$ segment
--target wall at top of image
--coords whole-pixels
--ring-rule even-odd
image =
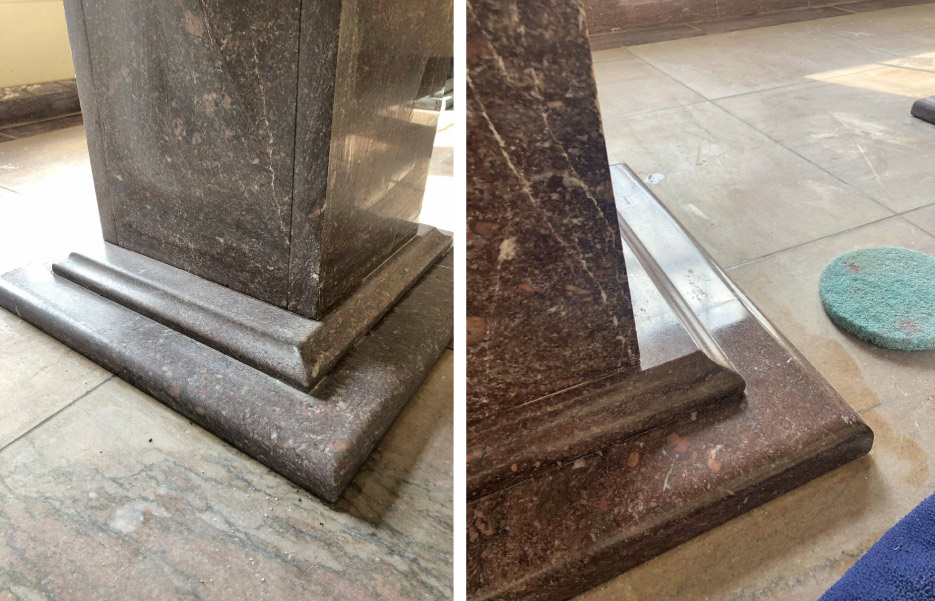
[[[0,0],[0,88],[75,78],[65,22],[62,0]]]

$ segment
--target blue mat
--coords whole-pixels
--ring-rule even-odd
[[[821,597],[820,601],[935,601],[935,497],[929,497],[892,528],[828,591]]]

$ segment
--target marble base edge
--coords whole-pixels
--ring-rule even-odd
[[[304,391],[309,390],[451,247],[451,237],[427,227],[371,274],[357,290],[320,321],[312,320],[233,290],[162,262],[106,242],[96,252],[76,253],[53,265],[54,273],[228,355]]]
[[[75,79],[19,86],[10,88],[0,88],[0,129],[51,118],[77,113],[81,111]]]
[[[468,426],[467,475],[468,500],[474,500],[550,470],[674,420],[708,408],[739,402],[745,389],[744,379],[732,370],[711,360],[703,351],[697,350],[666,363],[632,373],[619,374],[570,389],[499,415],[494,424],[480,423]]]
[[[640,338],[641,355],[645,344],[667,346],[665,331],[689,331],[695,344],[728,364],[747,382],[742,402],[679,419],[467,503],[467,588],[469,600],[494,599],[556,601],[570,598],[870,451],[874,434],[838,394],[729,279],[632,171],[620,164],[610,169],[627,256],[643,261],[658,302],[673,308],[654,325],[658,335]]]
[[[748,476],[722,480],[717,491],[696,491],[689,496],[674,495],[655,501],[650,514],[633,527],[608,528],[599,534],[581,528],[582,523],[618,523],[617,517],[648,496],[657,496],[657,477],[641,483],[632,473],[640,449],[652,444],[657,450],[667,444],[666,439],[679,433],[679,427],[663,428],[653,437],[629,446],[614,446],[537,481],[534,487],[520,493],[510,490],[512,499],[491,504],[490,496],[467,506],[468,536],[468,600],[558,601],[571,599],[687,541],[863,455],[870,451],[873,435],[865,426],[857,424],[827,440],[828,444],[797,456],[782,456],[779,469],[765,469],[761,459],[741,465]],[[509,582],[481,582],[476,572],[478,564],[511,558],[494,551],[472,553],[470,544],[493,532],[506,521],[518,543],[528,550],[557,542],[543,537],[545,530],[564,529],[562,539],[575,538],[578,544],[558,561],[542,562],[535,552],[527,555],[529,567]],[[564,496],[576,499],[572,504],[554,500]],[[672,472],[661,470],[654,475],[672,477]],[[588,513],[579,511],[583,504]]]
[[[184,416],[326,501],[335,502],[376,444],[423,381],[451,339],[453,326],[452,269],[441,262],[430,271],[361,339],[309,393],[302,392],[227,355],[54,274],[43,266],[28,266],[0,276],[0,305],[121,377]]]

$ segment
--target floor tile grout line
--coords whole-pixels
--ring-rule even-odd
[[[863,228],[879,224],[890,219],[899,218],[903,217],[903,214],[894,214],[881,218],[824,235],[817,238],[786,247],[760,256],[742,261],[723,268],[725,271],[732,270],[736,268],[743,267],[761,260],[770,258],[787,251],[804,247],[811,244],[821,242],[837,236],[847,234]],[[903,220],[918,228],[928,235],[933,235],[905,219]]]
[[[909,220],[906,216],[909,213],[921,209],[925,208],[932,207],[934,203],[913,209],[899,214],[896,216],[900,218],[907,224],[918,229],[924,233],[930,236],[935,237],[935,232],[930,231],[924,227],[920,225]]]
[[[706,99],[703,99],[698,101],[670,106],[662,108],[657,108],[635,111],[623,114],[615,115],[605,115],[603,112],[601,113],[602,123],[610,121],[638,116],[646,115],[654,113],[694,106],[712,102]]]
[[[659,67],[653,64],[641,56],[628,49],[629,53],[648,66],[652,69],[658,72],[668,78],[672,81],[684,87],[697,95],[703,99],[710,102],[712,100],[689,85],[681,81],[671,74]]]
[[[852,232],[858,229],[875,225],[887,220],[895,218],[900,218],[909,225],[918,229],[929,236],[935,237],[935,231],[930,231],[922,226],[911,221],[906,217],[908,214],[922,209],[935,207],[935,203],[927,204],[869,222],[851,227],[841,231],[827,234],[818,238],[787,247],[761,256],[745,260],[723,268],[725,271],[744,266],[776,255],[791,250],[799,248],[817,242],[823,241],[836,236]]]
[[[667,77],[674,82],[686,88],[709,102],[715,102],[752,94],[771,91],[799,85],[804,85],[827,82],[828,80],[849,75],[853,75],[855,73],[849,73],[838,75],[824,79],[810,79],[804,78],[800,81],[785,83],[770,87],[713,98],[707,96],[693,87],[677,78],[672,74],[629,49],[629,47],[623,47],[628,51],[630,55],[641,61],[652,69]],[[859,73],[868,72],[895,66],[874,62],[875,67],[862,71],[854,72]]]
[[[116,378],[115,374],[110,374],[107,378],[83,393],[60,408],[5,444],[0,449],[0,453],[16,442],[25,437],[59,415],[66,410],[89,395],[108,382]]]

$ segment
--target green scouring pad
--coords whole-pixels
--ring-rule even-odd
[[[920,252],[894,247],[873,247],[849,252],[833,260],[824,270],[820,278],[819,291],[824,309],[836,325],[859,338],[885,348],[905,350],[924,350],[935,349],[935,257]]]

